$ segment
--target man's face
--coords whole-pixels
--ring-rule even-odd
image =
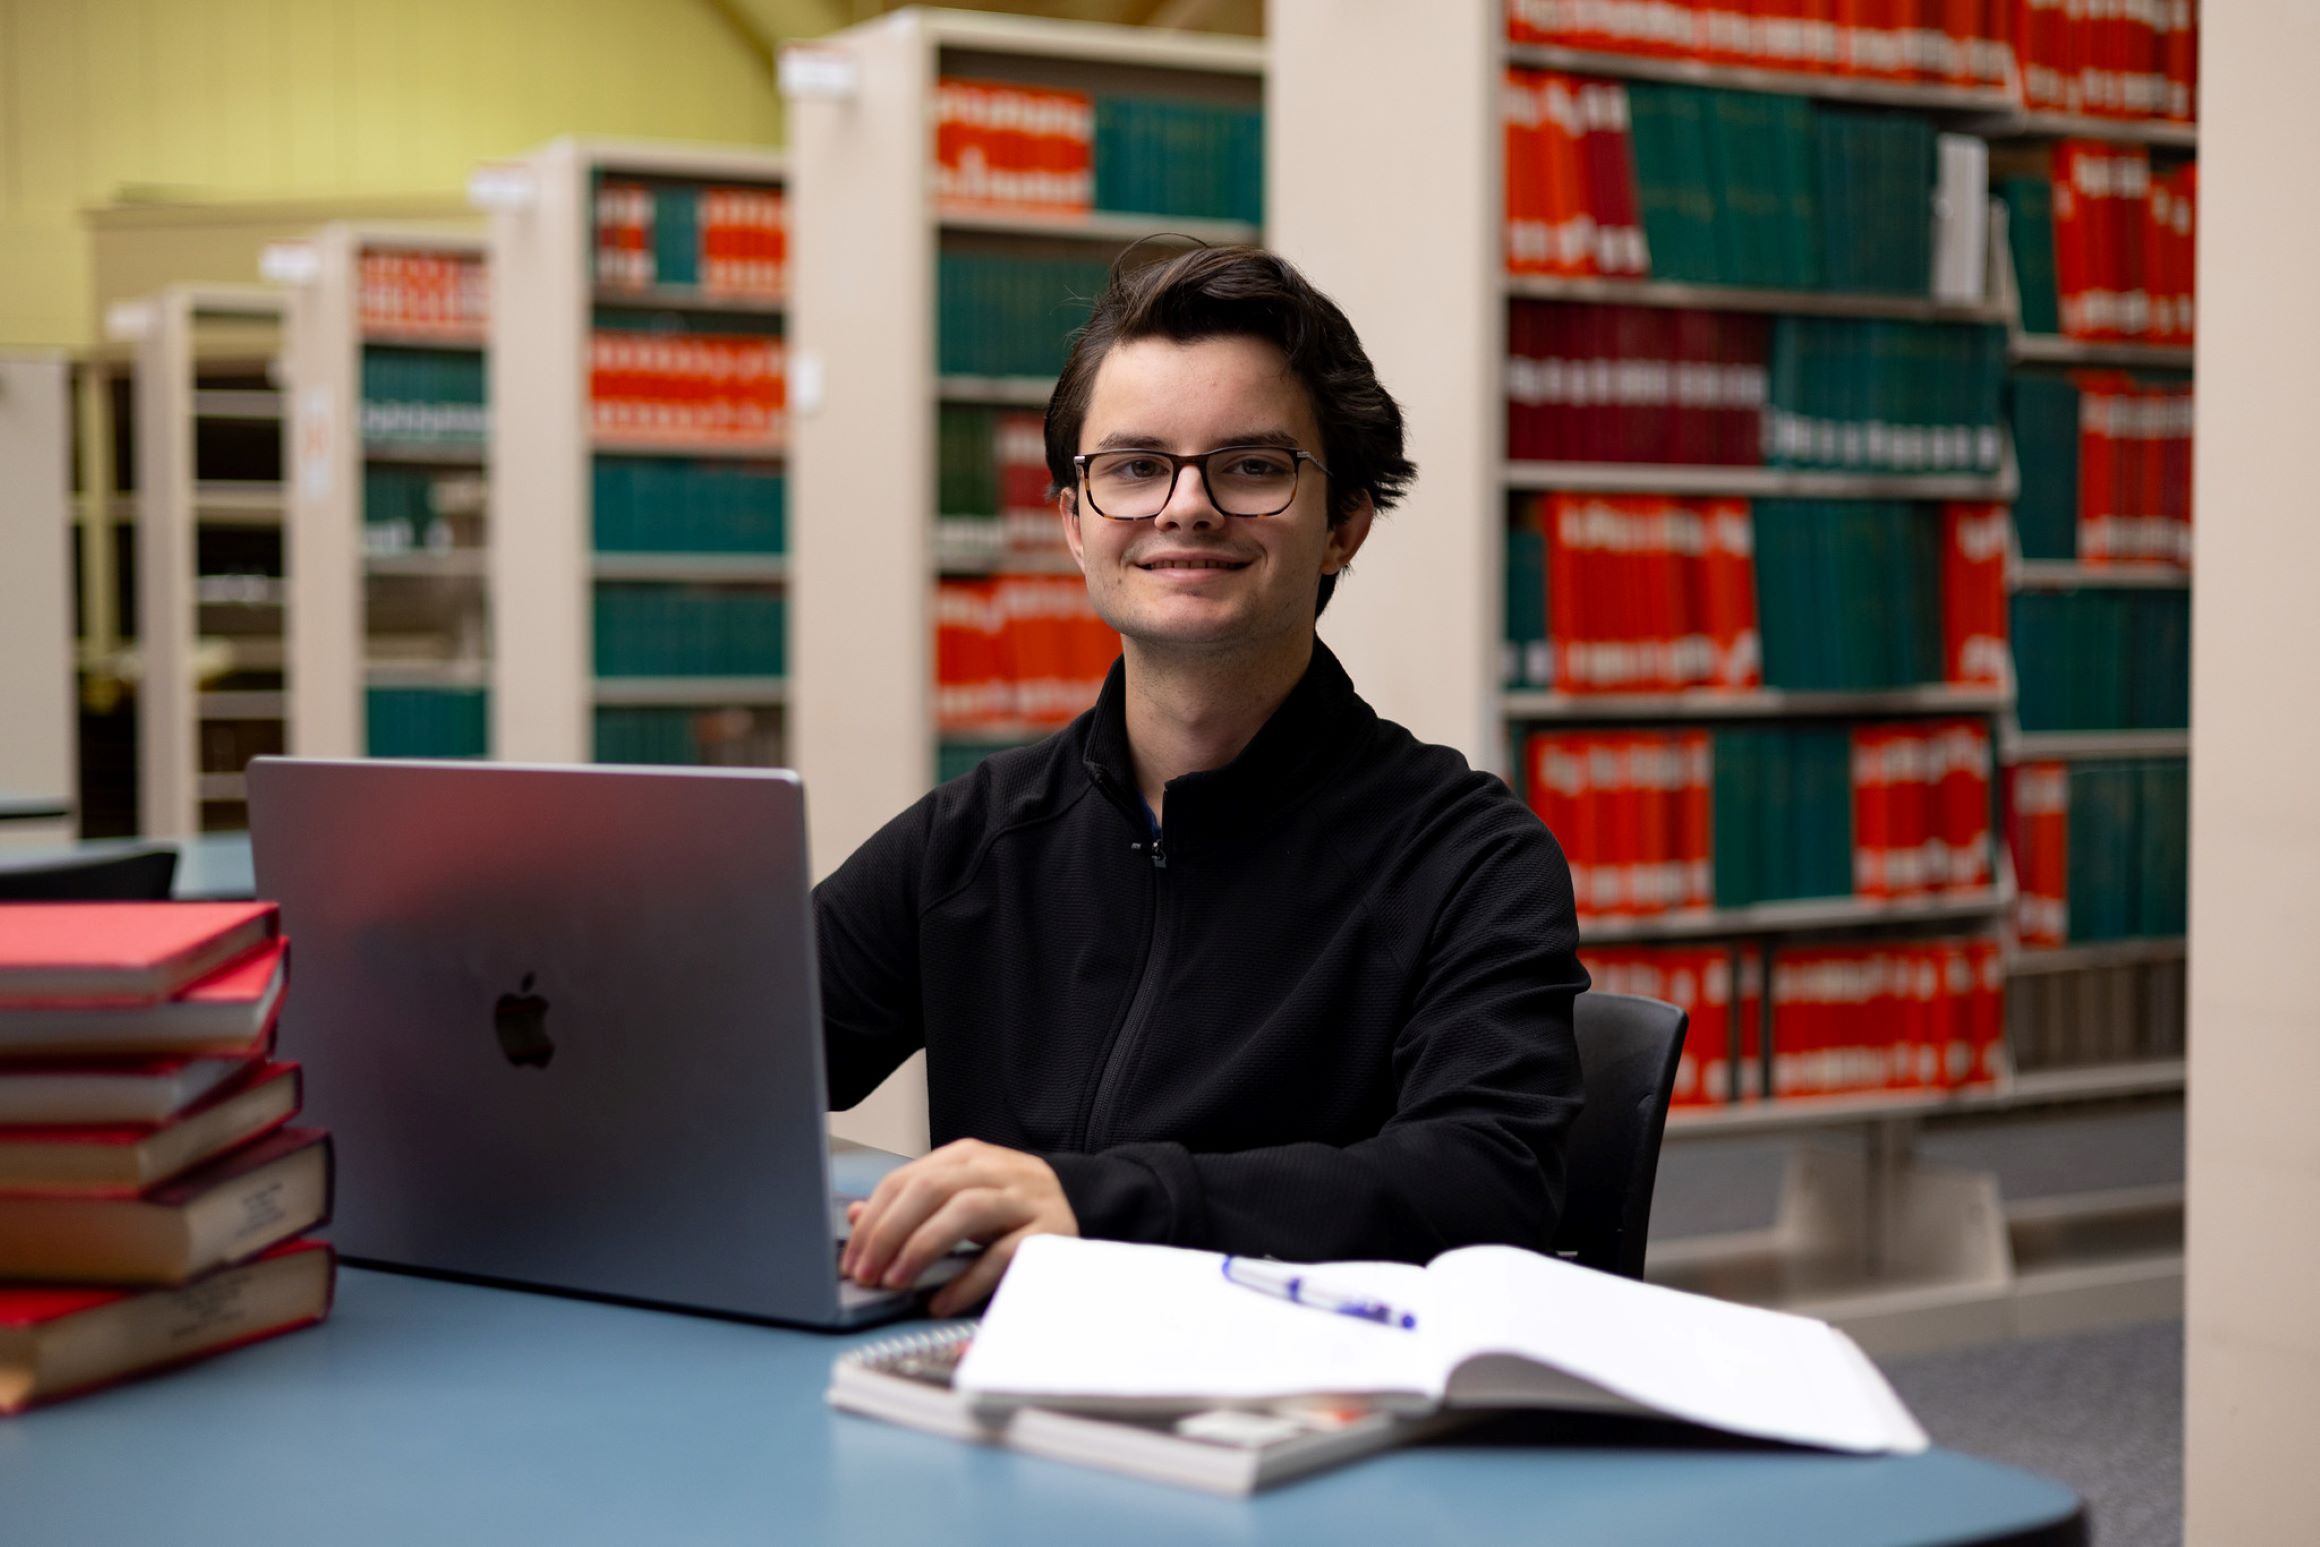
[[[1290,507],[1270,517],[1226,517],[1211,504],[1196,466],[1183,467],[1161,513],[1149,520],[1110,520],[1067,492],[1060,502],[1068,542],[1086,577],[1094,608],[1122,636],[1141,645],[1231,651],[1310,637],[1319,578],[1342,570],[1367,534],[1371,513],[1367,504],[1333,529],[1327,521],[1328,482],[1315,465],[1304,465]],[[1188,343],[1146,338],[1113,346],[1097,369],[1077,449],[1084,453],[1131,448],[1193,454],[1236,445],[1294,446],[1321,458],[1321,437],[1307,393],[1275,345],[1247,337],[1220,337]]]

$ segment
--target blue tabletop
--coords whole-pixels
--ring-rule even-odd
[[[485,1542],[1035,1544],[1250,1543],[1344,1547],[1354,1542],[1620,1544],[1733,1542],[1878,1544],[2083,1540],[2078,1499],[2059,1483],[1949,1452],[1871,1459],[1712,1445],[1617,1449],[1589,1440],[1480,1428],[1443,1443],[1385,1454],[1247,1499],[1228,1499],[908,1431],[826,1408],[822,1395],[832,1355],[863,1335],[835,1337],[347,1269],[329,1323],[176,1372],[0,1422],[0,1532],[13,1547],[90,1542],[405,1544]]]

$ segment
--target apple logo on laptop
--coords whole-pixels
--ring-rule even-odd
[[[550,1001],[534,992],[535,973],[526,972],[516,994],[501,994],[494,1009],[494,1024],[497,1038],[508,1061],[514,1066],[544,1068],[552,1059],[555,1049],[544,1024]]]

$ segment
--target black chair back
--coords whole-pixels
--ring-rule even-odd
[[[162,901],[171,898],[178,852],[170,846],[110,851],[14,866],[0,858],[0,902]]]
[[[1567,1142],[1566,1199],[1551,1245],[1557,1255],[1635,1280],[1643,1277],[1646,1242],[1658,1158],[1688,1018],[1678,1006],[1640,996],[1590,991],[1578,996],[1573,1010],[1586,1101]]]

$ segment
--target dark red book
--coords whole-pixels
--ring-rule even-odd
[[[149,1190],[286,1123],[299,1109],[302,1093],[300,1069],[296,1063],[272,1063],[254,1071],[246,1080],[213,1094],[188,1112],[163,1123],[107,1125],[40,1124],[0,1127],[0,1194],[135,1195]]]
[[[333,1170],[328,1135],[315,1129],[283,1128],[138,1198],[0,1195],[0,1278],[50,1283],[136,1285],[179,1284],[309,1231],[328,1218]]]
[[[79,1287],[0,1287],[0,1415],[207,1357],[321,1321],[330,1310],[335,1284],[335,1256],[323,1242],[301,1241],[282,1244],[239,1266],[226,1268],[184,1287],[141,1290]]]
[[[159,1002],[56,1003],[0,1005],[0,1072],[16,1060],[115,1056],[248,1055],[267,1039],[280,1013],[287,982],[288,940],[272,935],[228,963]]]
[[[0,903],[0,1006],[74,1004],[99,1005],[149,1005],[159,1003],[265,944],[278,933],[278,911],[273,903],[139,903],[89,902],[52,904]]]

